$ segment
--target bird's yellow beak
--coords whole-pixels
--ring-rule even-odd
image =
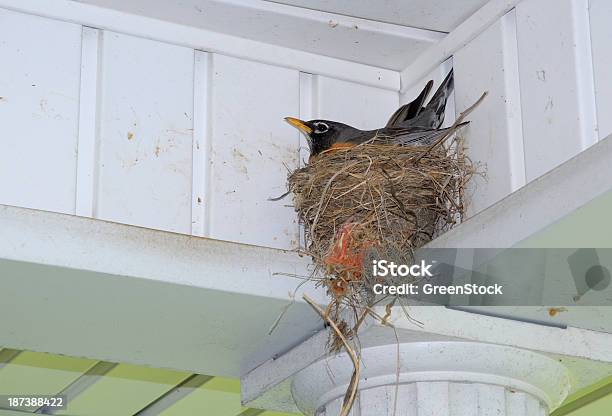
[[[302,132],[306,134],[310,134],[313,130],[308,126],[301,120],[291,117],[285,117],[285,121]]]

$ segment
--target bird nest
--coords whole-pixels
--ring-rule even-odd
[[[357,312],[369,311],[375,300],[371,289],[374,283],[371,273],[372,259],[389,259],[401,264],[410,264],[414,250],[424,245],[462,220],[465,206],[465,185],[474,172],[472,163],[465,157],[461,139],[455,138],[445,144],[434,148],[427,146],[404,146],[372,141],[350,148],[336,150],[313,158],[308,165],[291,173],[288,178],[288,186],[293,195],[294,207],[304,227],[304,250],[313,260],[318,283],[326,287],[332,299],[327,311],[347,338],[354,334],[366,313],[355,313],[356,318],[350,325],[341,319],[341,311],[348,306]]]

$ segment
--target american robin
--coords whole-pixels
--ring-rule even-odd
[[[451,70],[426,106],[423,105],[433,85],[433,81],[429,81],[416,99],[411,102],[400,107],[390,118],[384,127],[374,130],[363,130],[338,122],[327,120],[317,120],[304,121],[286,116],[285,120],[305,135],[310,149],[310,157],[341,148],[352,147],[375,138],[395,144],[410,145],[428,145],[445,136],[450,128],[440,129],[444,119],[446,103],[453,89],[453,71]],[[464,122],[452,127],[456,129],[468,123]]]

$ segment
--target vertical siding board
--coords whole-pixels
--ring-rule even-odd
[[[299,118],[303,120],[310,120],[316,118],[317,110],[316,105],[317,101],[316,97],[317,81],[317,76],[312,74],[304,73],[300,72],[299,85],[299,97],[300,101],[299,106]],[[304,135],[296,131],[299,138],[299,166],[301,167],[305,166],[308,161],[310,152],[308,144]],[[304,226],[301,222],[299,225],[299,238],[298,245],[301,249],[306,247],[305,234]]]
[[[516,6],[521,93],[523,97],[522,108],[527,180],[531,181],[585,149],[597,140],[592,64],[589,39],[588,0],[525,0]]]
[[[75,212],[76,176],[76,159],[78,128],[81,40],[82,30],[80,25],[58,21],[0,9],[0,61],[2,66],[0,80],[0,124],[2,131],[0,138],[0,203],[72,214]]]
[[[94,182],[96,158],[97,112],[98,81],[99,63],[99,52],[101,32],[97,29],[83,27],[82,38],[81,78],[80,87],[78,145],[77,162],[75,215],[93,217],[94,193]]]
[[[504,93],[505,110],[507,118],[508,146],[508,154],[510,166],[510,184],[512,191],[514,191],[525,185],[527,181],[526,177],[525,156],[521,99],[519,68],[518,64],[519,60],[517,33],[516,12],[513,10],[500,19],[502,26],[503,36],[502,34],[504,69]]]
[[[578,91],[579,120],[581,133],[580,137],[582,146],[581,151],[596,143],[599,139],[594,73],[589,8],[589,0],[572,0],[572,13],[574,26],[575,47],[573,50],[575,54],[576,72]]]
[[[610,24],[612,21],[612,2],[609,0],[590,0],[590,23],[594,74],[595,92],[597,110],[598,134],[599,139],[605,138],[612,133],[612,89],[612,78],[609,71],[612,67],[612,49],[610,45],[612,37],[612,32]]]
[[[210,234],[212,238],[286,249],[298,247],[299,227],[289,199],[278,201],[267,200],[285,193],[287,172],[298,167],[299,147],[299,136],[295,130],[283,121],[284,116],[299,116],[299,71],[213,54],[212,92],[212,128],[210,212]]]
[[[199,236],[208,236],[209,229],[208,204],[207,200],[209,191],[209,171],[210,123],[210,77],[211,61],[210,54],[202,51],[195,51],[194,68],[194,133],[192,149],[193,153],[192,204],[192,235]]]
[[[191,234],[191,191],[192,173],[194,53],[191,49],[105,31],[103,35],[102,72],[97,194],[96,209],[98,218],[152,228]]]
[[[316,104],[316,93],[317,77],[318,76],[306,73],[300,73],[299,95],[300,99],[299,110],[299,118],[303,120],[310,120],[316,118],[317,111]],[[296,134],[299,136],[300,148],[299,154],[301,167],[308,161],[309,153],[309,148],[305,137],[296,130]]]
[[[484,91],[488,91],[488,95],[481,105],[469,116],[470,124],[462,130],[466,145],[466,152],[473,161],[480,164],[485,176],[474,176],[470,184],[470,200],[468,208],[468,215],[474,215],[506,196],[524,184],[525,180],[521,112],[521,98],[519,86],[514,13],[510,12],[454,55],[456,112],[459,113],[474,103]]]

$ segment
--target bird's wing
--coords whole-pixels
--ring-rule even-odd
[[[430,80],[418,96],[411,102],[402,106],[392,114],[385,127],[397,127],[403,123],[414,118],[419,115],[419,114],[423,108],[423,105],[433,85],[433,81]]]
[[[407,127],[412,126],[430,129],[438,129],[442,124],[444,120],[445,110],[446,104],[448,99],[451,94],[454,87],[453,70],[451,70],[446,77],[435,93],[432,98],[422,111],[414,118],[403,123],[402,127]]]
[[[457,130],[470,122],[463,122],[456,126],[442,129],[427,129],[415,127],[411,128],[384,128],[378,131],[377,137],[383,140],[387,140],[393,143],[405,145],[428,145],[432,144],[445,135],[449,136]]]

